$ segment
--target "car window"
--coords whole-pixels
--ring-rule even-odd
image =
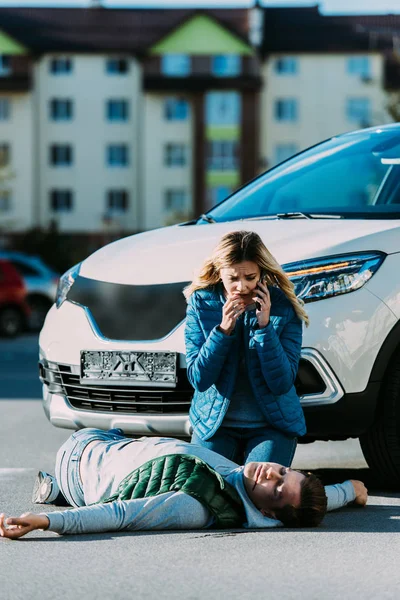
[[[38,272],[30,266],[27,264],[14,259],[10,261],[15,267],[22,276],[38,276]]]
[[[382,132],[361,132],[334,138],[316,146],[279,165],[235,193],[206,214],[217,221],[251,218],[289,212],[337,213],[345,216],[354,213],[399,213],[400,195],[399,177],[400,173],[400,130],[389,130]]]
[[[346,157],[324,163],[318,168],[300,172],[296,178],[291,178],[283,185],[278,188],[263,209],[275,212],[302,211],[317,210],[321,205],[335,209],[356,207],[363,208],[373,203],[380,185],[389,169],[388,165],[383,165],[372,157],[367,155],[357,155],[350,160]]]

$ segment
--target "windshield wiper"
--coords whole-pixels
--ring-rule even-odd
[[[305,213],[301,212],[287,212],[285,213],[278,213],[277,212],[276,217],[280,219],[292,219],[299,218],[309,219],[313,218],[309,215]]]
[[[204,220],[208,223],[218,223],[213,218],[205,214],[201,214],[200,217],[200,218]]]
[[[314,219],[340,219],[344,218],[343,215],[335,214],[315,213],[291,212],[293,213],[287,212],[289,213],[277,213],[276,217],[282,219],[291,219],[302,218],[311,220]]]

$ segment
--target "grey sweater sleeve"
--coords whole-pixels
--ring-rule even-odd
[[[76,534],[100,532],[129,530],[198,529],[209,526],[212,521],[209,511],[197,500],[182,492],[170,492],[153,497],[93,505],[57,512],[45,513],[49,520],[49,530],[62,534]]]
[[[325,491],[327,498],[328,503],[327,510],[330,511],[338,509],[345,506],[350,503],[354,501],[356,496],[354,488],[350,480],[348,480],[341,484],[325,486]]]

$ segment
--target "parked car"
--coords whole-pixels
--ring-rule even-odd
[[[45,414],[55,426],[76,429],[88,426],[106,428],[121,427],[127,434],[190,436],[188,412],[193,392],[186,377],[184,335],[185,303],[181,290],[224,233],[237,229],[255,230],[285,269],[295,286],[297,295],[305,301],[311,324],[305,331],[301,358],[296,385],[305,411],[308,432],[303,441],[359,438],[368,464],[394,485],[400,485],[400,125],[395,124],[336,136],[293,157],[249,183],[197,220],[128,237],[103,247],[61,276],[56,302],[48,314],[40,336],[40,364]]]
[[[45,264],[40,257],[20,252],[0,250],[0,258],[4,258],[13,264],[24,280],[27,290],[27,298],[31,311],[29,326],[34,330],[38,330],[42,327],[45,317],[55,300],[57,287],[59,279],[59,274]]]
[[[30,309],[26,300],[27,292],[23,280],[16,269],[10,262],[0,258],[0,336],[13,337],[25,329],[30,315]]]

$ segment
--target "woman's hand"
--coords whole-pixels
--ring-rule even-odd
[[[236,324],[237,318],[244,312],[245,308],[245,303],[238,297],[233,296],[229,296],[226,302],[223,307],[223,315],[221,325],[220,323],[219,328],[225,335],[230,335],[234,329]]]
[[[269,291],[267,286],[264,282],[260,281],[257,285],[257,296],[252,299],[257,302],[261,309],[256,309],[256,315],[260,329],[265,328],[268,324],[270,319],[271,301]]]
[[[4,514],[0,514],[0,536],[9,539],[17,539],[25,535],[31,531],[39,529],[47,529],[49,525],[49,519],[44,515],[40,515],[32,513],[25,513],[18,517],[10,517],[6,519]]]

